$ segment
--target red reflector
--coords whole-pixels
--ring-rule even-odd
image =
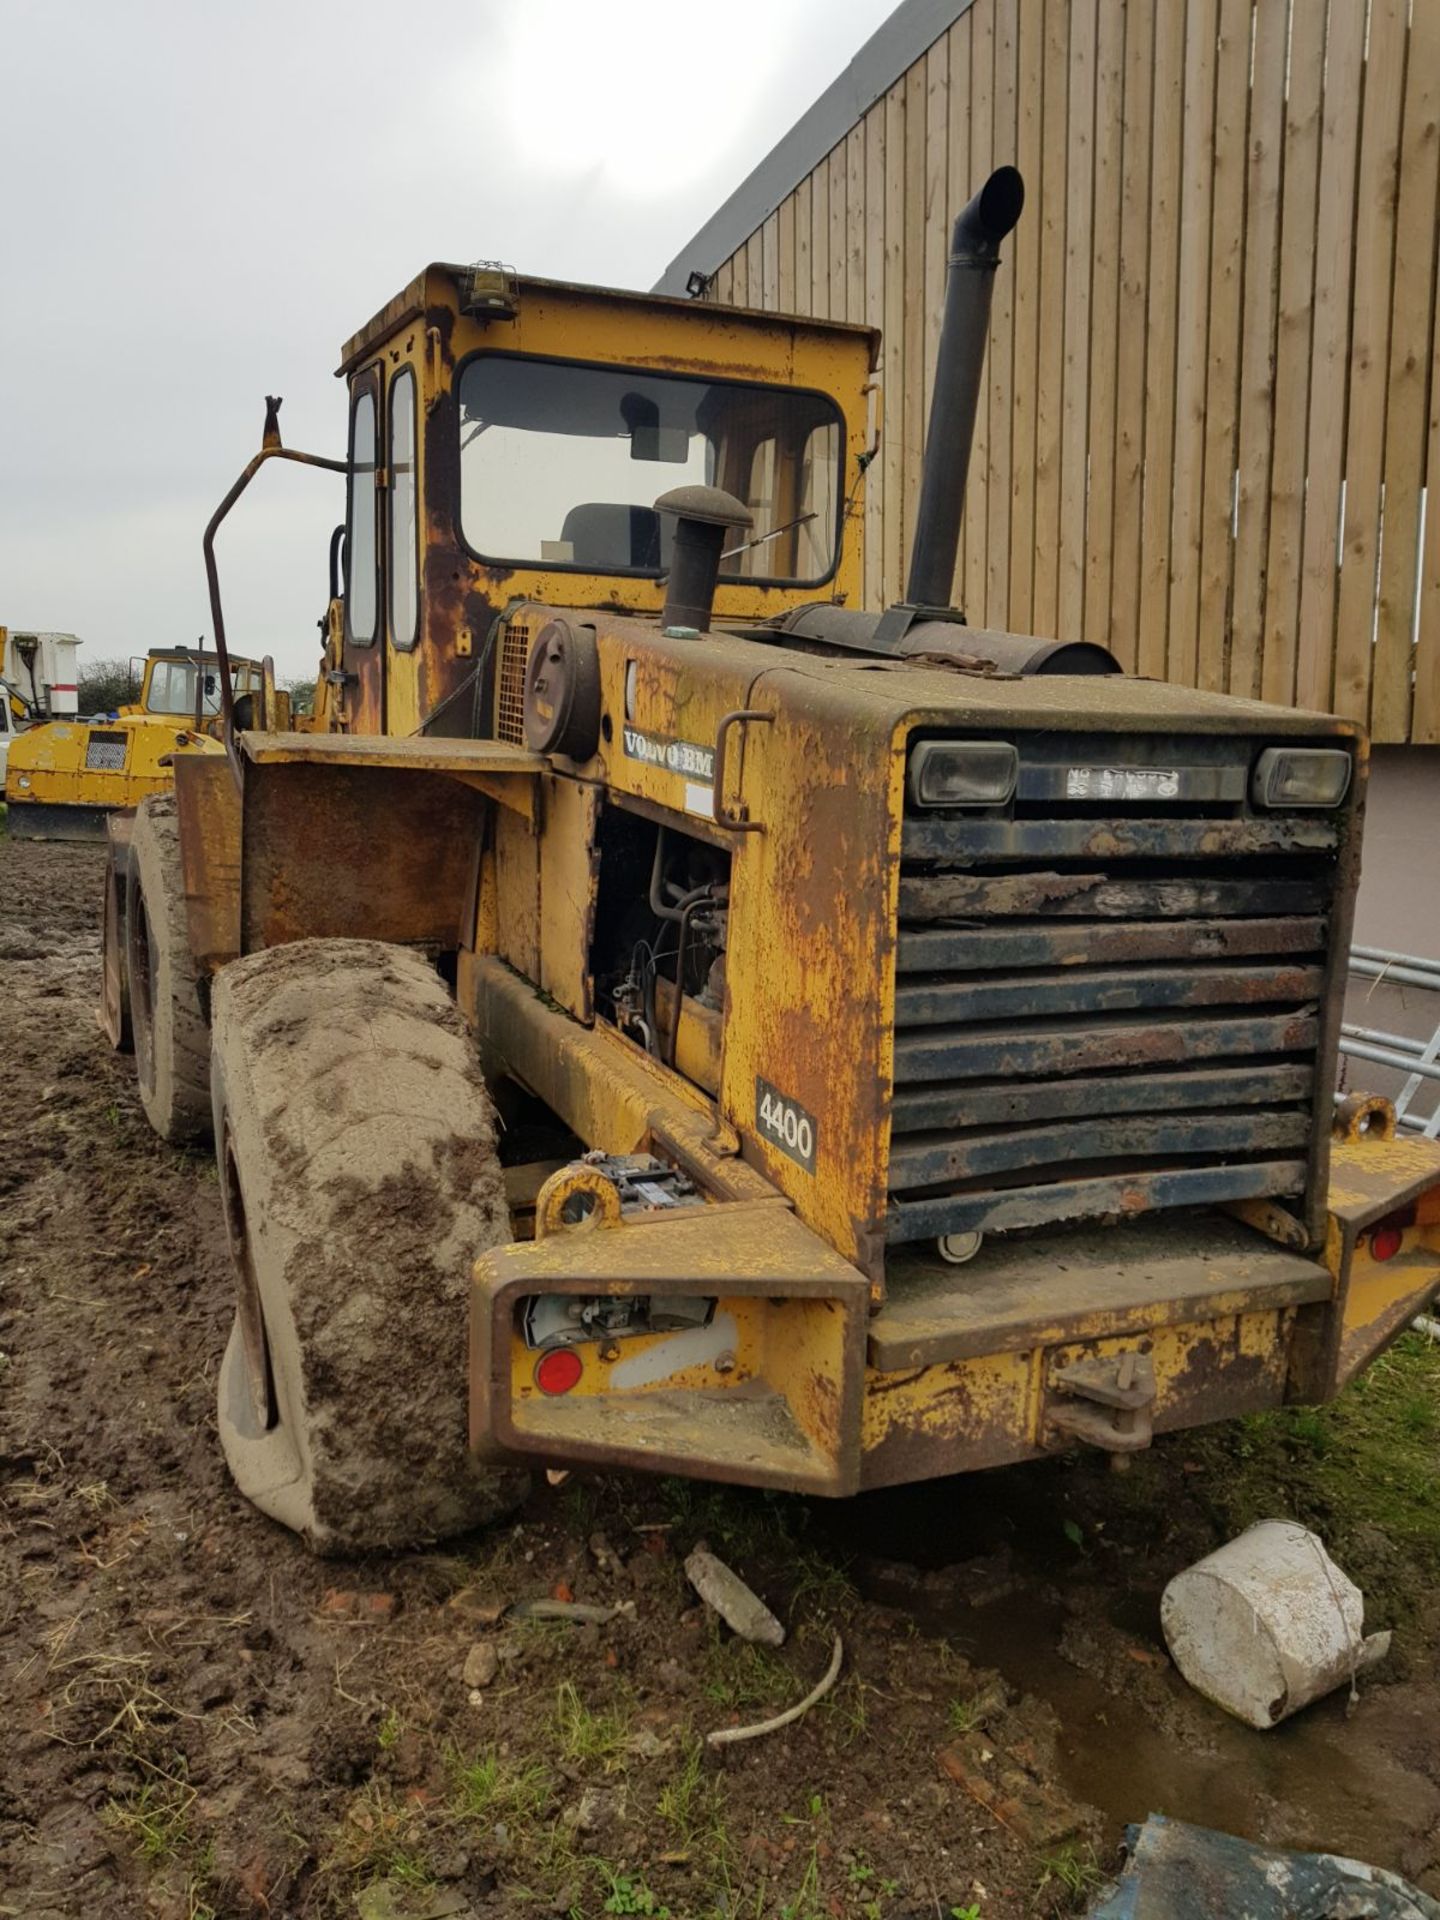
[[[1387,1261],[1395,1256],[1401,1249],[1403,1238],[1403,1231],[1399,1226],[1382,1224],[1373,1229],[1370,1240],[1370,1249],[1372,1257],[1377,1261]]]
[[[534,1377],[536,1386],[546,1395],[557,1396],[569,1392],[580,1380],[583,1369],[580,1355],[571,1348],[552,1348],[541,1355],[536,1365]]]

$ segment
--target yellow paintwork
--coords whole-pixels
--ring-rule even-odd
[[[192,707],[174,711],[151,705],[159,669],[177,660],[193,663],[193,655],[159,653],[146,656],[138,702],[121,705],[114,717],[93,721],[69,719],[44,722],[18,735],[10,747],[5,798],[15,810],[13,831],[27,833],[26,807],[82,809],[93,815],[135,807],[146,796],[168,791],[174,783],[170,764],[177,753],[221,754],[219,715],[207,715],[196,732]],[[273,673],[256,661],[232,660],[236,696],[262,694],[278,725],[289,725],[289,696],[275,687]],[[123,766],[113,770],[86,765],[93,743],[99,753],[105,746],[123,748]]]
[[[428,459],[425,441],[438,398],[449,395],[456,367],[472,353],[487,350],[788,386],[822,392],[834,399],[842,412],[847,528],[863,525],[863,494],[855,485],[859,463],[871,443],[868,390],[878,340],[871,330],[795,317],[728,311],[682,301],[520,277],[514,318],[463,314],[457,268],[436,263],[429,267],[342,349],[341,372],[353,376],[380,364],[387,384],[403,366],[414,369],[421,397],[420,472]],[[665,595],[661,582],[536,567],[506,570],[506,597],[533,599],[553,606],[590,606],[611,601],[618,588],[628,609],[659,611]],[[838,574],[822,588],[764,588],[745,582],[721,582],[714,604],[719,618],[773,616],[779,609],[825,597],[858,607],[864,590],[859,536],[846,540]],[[405,732],[415,680],[393,648],[387,663],[389,694],[398,704],[387,730]],[[485,636],[463,633],[471,645]]]
[[[1350,1380],[1420,1312],[1440,1288],[1440,1215],[1434,1202],[1440,1193],[1440,1142],[1401,1134],[1386,1140],[1369,1136],[1334,1144],[1325,1261],[1335,1279],[1338,1316],[1327,1355],[1328,1388],[1333,1392]],[[1376,1260],[1370,1247],[1374,1226],[1392,1220],[1403,1229],[1399,1250],[1388,1260]]]
[[[177,752],[224,753],[218,743],[168,719],[125,711],[117,719],[92,726],[80,721],[56,721],[37,726],[18,736],[10,748],[6,798],[12,807],[61,805],[105,810],[136,806],[145,795],[167,791],[173,782],[168,762]],[[110,772],[85,767],[87,751],[93,735],[119,736],[124,748],[124,768]]]
[[[546,1457],[615,1461],[837,1492],[1025,1458],[1069,1442],[1047,1423],[1059,1367],[1140,1350],[1154,1367],[1160,1430],[1276,1405],[1317,1381],[1330,1388],[1364,1345],[1385,1336],[1424,1262],[1371,1273],[1352,1217],[1374,1197],[1376,1162],[1336,1152],[1331,1287],[1309,1264],[1302,1298],[1227,1274],[1203,1300],[1106,1302],[1058,1321],[1041,1305],[1022,1334],[962,1359],[888,1372],[866,1364],[867,1313],[883,1293],[894,1049],[895,948],[906,750],[916,730],[1127,735],[1248,730],[1266,737],[1354,737],[1350,724],[1130,679],[990,676],[896,659],[824,658],[746,637],[744,627],[818,598],[861,605],[861,522],[876,340],[868,331],[520,279],[509,317],[462,312],[463,269],[429,267],[344,349],[342,373],[377,398],[381,419],[405,369],[417,380],[421,616],[417,647],[398,646],[383,603],[373,643],[347,642],[340,603],[331,605],[315,736],[250,739],[244,750],[283,795],[290,770],[363,765],[385,780],[461,780],[493,801],[471,857],[456,992],[490,1071],[537,1094],[588,1148],[661,1154],[684,1169],[709,1204],[560,1233],[545,1201],[537,1235],[483,1256],[471,1292],[472,1437],[477,1445]],[[835,578],[819,589],[721,579],[712,632],[689,638],[661,632],[662,581],[483,562],[461,540],[455,495],[456,379],[467,356],[486,350],[818,389],[833,396],[844,420],[844,538]],[[729,856],[725,1010],[682,1020],[678,1070],[666,1068],[600,1017],[591,967],[601,892],[601,820],[608,807],[688,835]],[[672,1332],[584,1343],[578,1386],[559,1398],[539,1393],[517,1312],[535,1294],[666,1294],[713,1299],[734,1336],[723,1350]],[[600,739],[584,762],[526,751],[517,691],[531,644],[556,616],[593,631],[600,676]],[[465,696],[482,661],[500,742],[416,737],[441,703]],[[760,1078],[821,1121],[810,1167],[784,1154],[757,1125]],[[1388,1166],[1401,1184],[1440,1177],[1402,1141]],[[761,716],[730,728],[723,784],[714,783],[722,722],[746,709]],[[461,732],[480,709],[459,706],[445,720]],[[381,461],[381,520],[395,482]]]
[[[616,1464],[655,1465],[664,1460],[742,1483],[788,1485],[841,1494],[857,1486],[866,1284],[860,1274],[814,1240],[781,1205],[740,1203],[640,1212],[612,1225],[585,1226],[496,1250],[476,1263],[471,1302],[471,1435],[477,1444]],[[583,1372],[571,1393],[548,1396],[534,1384],[539,1354],[524,1344],[515,1309],[529,1295],[579,1294],[681,1295],[715,1300],[714,1314],[705,1328],[621,1337],[577,1346]]]

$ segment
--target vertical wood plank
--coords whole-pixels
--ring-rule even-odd
[[[1086,535],[1089,375],[1091,340],[1091,238],[1097,17],[1095,0],[1072,0],[1069,74],[1064,385],[1061,451],[1061,501],[1058,588],[1058,636],[1077,640],[1083,633]]]
[[[763,227],[752,234],[747,243],[748,296],[750,305],[757,310],[764,306],[765,287]]]
[[[1427,445],[1427,506],[1419,594],[1418,636],[1415,654],[1415,687],[1410,739],[1416,744],[1440,745],[1440,383],[1433,371],[1440,362],[1440,300],[1436,303],[1431,354],[1432,370]]]
[[[1170,528],[1173,481],[1174,410],[1180,183],[1184,89],[1184,9],[1178,2],[1156,10],[1149,283],[1146,346],[1146,406],[1141,551],[1138,671],[1145,676],[1164,677],[1169,604]]]
[[[815,167],[811,175],[812,211],[811,231],[812,235],[811,260],[812,278],[811,313],[818,318],[830,318],[830,286],[829,263],[830,236],[829,217],[829,155]]]
[[[987,621],[1002,628],[1010,626],[1009,597],[1011,497],[1015,392],[1014,373],[1014,322],[1015,282],[1013,265],[997,274],[992,307],[989,349],[990,426],[987,494],[988,498]],[[993,153],[995,165],[1016,163],[1018,135],[1017,116],[1018,0],[995,0]]]
[[[904,248],[905,299],[903,352],[904,364],[904,452],[901,512],[901,572],[908,572],[910,547],[919,494],[925,424],[924,401],[924,315],[926,64],[922,59],[909,68],[905,77]]]
[[[749,291],[749,252],[747,243],[736,250],[732,257],[734,270],[734,303],[743,308],[750,304]]]
[[[778,210],[778,257],[777,298],[780,311],[790,313],[795,311],[795,234],[794,230],[795,200],[792,192],[781,204]]]
[[[1205,435],[1205,388],[1208,346],[1212,174],[1214,162],[1215,62],[1217,27],[1216,0],[1189,0],[1187,16],[1177,343],[1167,678],[1184,685],[1195,684],[1198,623],[1198,559]]]
[[[1379,743],[1405,742],[1410,729],[1421,488],[1423,484],[1429,390],[1440,121],[1440,7],[1430,3],[1413,9],[1407,62],[1396,227],[1395,268],[1384,465],[1384,508],[1370,724],[1372,738]]]
[[[1220,0],[1214,116],[1208,343],[1203,429],[1204,461],[1198,570],[1199,582],[1196,685],[1219,692],[1226,685],[1230,604],[1234,551],[1233,523],[1238,445],[1238,393],[1252,13],[1251,0]]]
[[[1114,521],[1117,350],[1124,87],[1125,0],[1100,0],[1097,26],[1093,209],[1092,213],[1088,460],[1089,492],[1086,520],[1083,637],[1106,646],[1110,636]]]
[[[1261,689],[1265,565],[1268,543],[1270,465],[1272,445],[1285,83],[1289,30],[1287,8],[1277,0],[1259,0],[1255,17],[1247,181],[1247,216],[1244,258],[1243,316],[1240,347],[1238,468],[1235,552],[1227,688],[1242,697],[1258,697]]]
[[[886,424],[881,456],[884,474],[883,557],[882,599],[886,605],[902,596],[901,576],[905,407],[904,364],[905,261],[904,256],[905,85],[903,78],[888,90],[885,103],[885,173],[884,196],[885,237],[884,352],[885,411]]]
[[[808,175],[798,183],[794,193],[795,207],[795,311],[805,315],[813,315],[812,253],[812,194],[811,179]]]
[[[923,415],[927,437],[945,289],[948,246],[948,129],[950,49],[948,37],[943,37],[932,46],[925,57],[926,74],[924,251],[923,274],[924,332],[923,341]]]
[[[991,609],[988,592],[988,553],[989,549],[991,377],[983,380],[977,408],[969,471],[964,609],[970,625],[981,627],[1000,617],[999,609]],[[995,162],[993,85],[995,25],[994,0],[977,0],[971,11],[972,29],[970,72],[970,179],[973,191],[985,181]]]
[[[952,24],[947,35],[949,51],[949,129],[946,196],[947,210],[946,235],[947,257],[949,226],[970,197],[971,44],[973,8]],[[972,504],[976,490],[967,479],[960,543],[957,551],[956,572],[951,594],[952,604],[971,614],[967,604],[967,558],[972,538]]]
[[[716,269],[706,296],[718,304],[728,305],[733,303],[733,290],[734,272],[732,260],[727,259]]]
[[[1351,270],[1365,23],[1363,9],[1332,5],[1327,46],[1321,139],[1306,495],[1297,637],[1296,699],[1302,707],[1330,707],[1338,562],[1338,526],[1345,439],[1345,406],[1349,351]]]
[[[829,244],[829,314],[832,319],[843,320],[847,317],[847,263],[848,259],[846,142],[842,141],[832,150],[828,160],[830,233]]]
[[[778,285],[779,279],[779,218],[778,209],[767,217],[761,230],[762,254],[762,303],[767,311],[775,311],[779,305]]]
[[[847,229],[845,251],[846,296],[844,313],[851,323],[865,322],[866,165],[865,126],[862,120],[852,128],[845,143],[847,184]]]
[[[1039,299],[1040,307],[1037,347],[1034,554],[1031,619],[1033,631],[1045,637],[1058,635],[1058,582],[1060,526],[1061,444],[1063,410],[1068,110],[1069,0],[1044,0],[1043,143],[1038,206],[1033,201],[1025,217],[1040,227]],[[1143,4],[1130,12],[1149,20],[1151,9]]]
[[[886,110],[884,101],[872,106],[865,119],[865,319],[873,329],[882,330],[885,322],[885,166]],[[883,578],[884,442],[889,435],[883,362],[873,375],[879,387],[881,443],[865,474],[865,606],[878,611],[884,604]]]
[[[1368,721],[1374,650],[1375,598],[1380,535],[1380,503],[1390,342],[1391,294],[1408,8],[1403,0],[1372,0],[1363,97],[1357,201],[1365,215],[1357,224],[1352,296],[1349,401],[1345,453],[1345,494],[1332,699],[1335,712],[1363,723]]]
[[[1109,645],[1127,671],[1135,671],[1138,649],[1140,533],[1143,488],[1147,293],[1149,258],[1149,219],[1154,10],[1134,0],[1126,7],[1118,314],[1117,318],[1115,464]]]
[[[1033,632],[1035,544],[1037,424],[1037,374],[1042,216],[1037,200],[1044,194],[1042,165],[1044,58],[1044,8],[1039,0],[1022,0],[1017,23],[1017,164],[1033,199],[1009,245],[1009,259],[1002,268],[1013,280],[1014,329],[1013,338],[1009,578],[1007,588],[1007,625],[1012,631]]]
[[[1321,96],[1326,10],[1323,5],[1296,4],[1292,17],[1282,200],[1276,386],[1263,637],[1262,690],[1266,698],[1292,705],[1294,696],[1309,387]]]

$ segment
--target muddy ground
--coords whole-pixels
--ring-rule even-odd
[[[1440,1361],[1410,1338],[1335,1410],[1270,1417],[1161,1443],[1125,1476],[1066,1460],[832,1506],[635,1478],[542,1479],[519,1522],[423,1555],[319,1563],[242,1502],[227,1482],[214,1429],[215,1379],[232,1312],[212,1162],[163,1147],[146,1130],[126,1061],[109,1054],[94,1023],[100,855],[0,840],[0,1738],[0,1913],[45,1916],[609,1915],[1002,1920],[1083,1910],[1129,1822],[1159,1809],[1278,1844],[1352,1850],[1440,1894],[1440,1492]],[[1370,1625],[1395,1625],[1396,1650],[1350,1711],[1340,1695],[1266,1736],[1240,1729],[1190,1693],[1167,1663],[1156,1617],[1164,1579],[1253,1517],[1290,1513],[1318,1527],[1370,1597]],[[779,1653],[735,1642],[696,1605],[680,1563],[701,1537],[753,1580],[791,1629]],[[704,1731],[763,1718],[807,1692],[840,1633],[845,1668],[829,1699],[788,1730],[707,1758]],[[628,1605],[606,1626],[514,1621],[504,1604],[544,1596]]]

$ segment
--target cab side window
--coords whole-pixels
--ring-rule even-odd
[[[388,407],[389,448],[388,569],[389,593],[389,631],[394,646],[410,650],[416,642],[418,619],[418,553],[416,443],[416,386],[413,371],[403,367],[391,380]]]
[[[377,617],[376,521],[377,517],[377,411],[374,390],[368,387],[357,394],[352,406],[347,551],[346,616],[349,638],[354,644],[367,645],[375,641]]]

